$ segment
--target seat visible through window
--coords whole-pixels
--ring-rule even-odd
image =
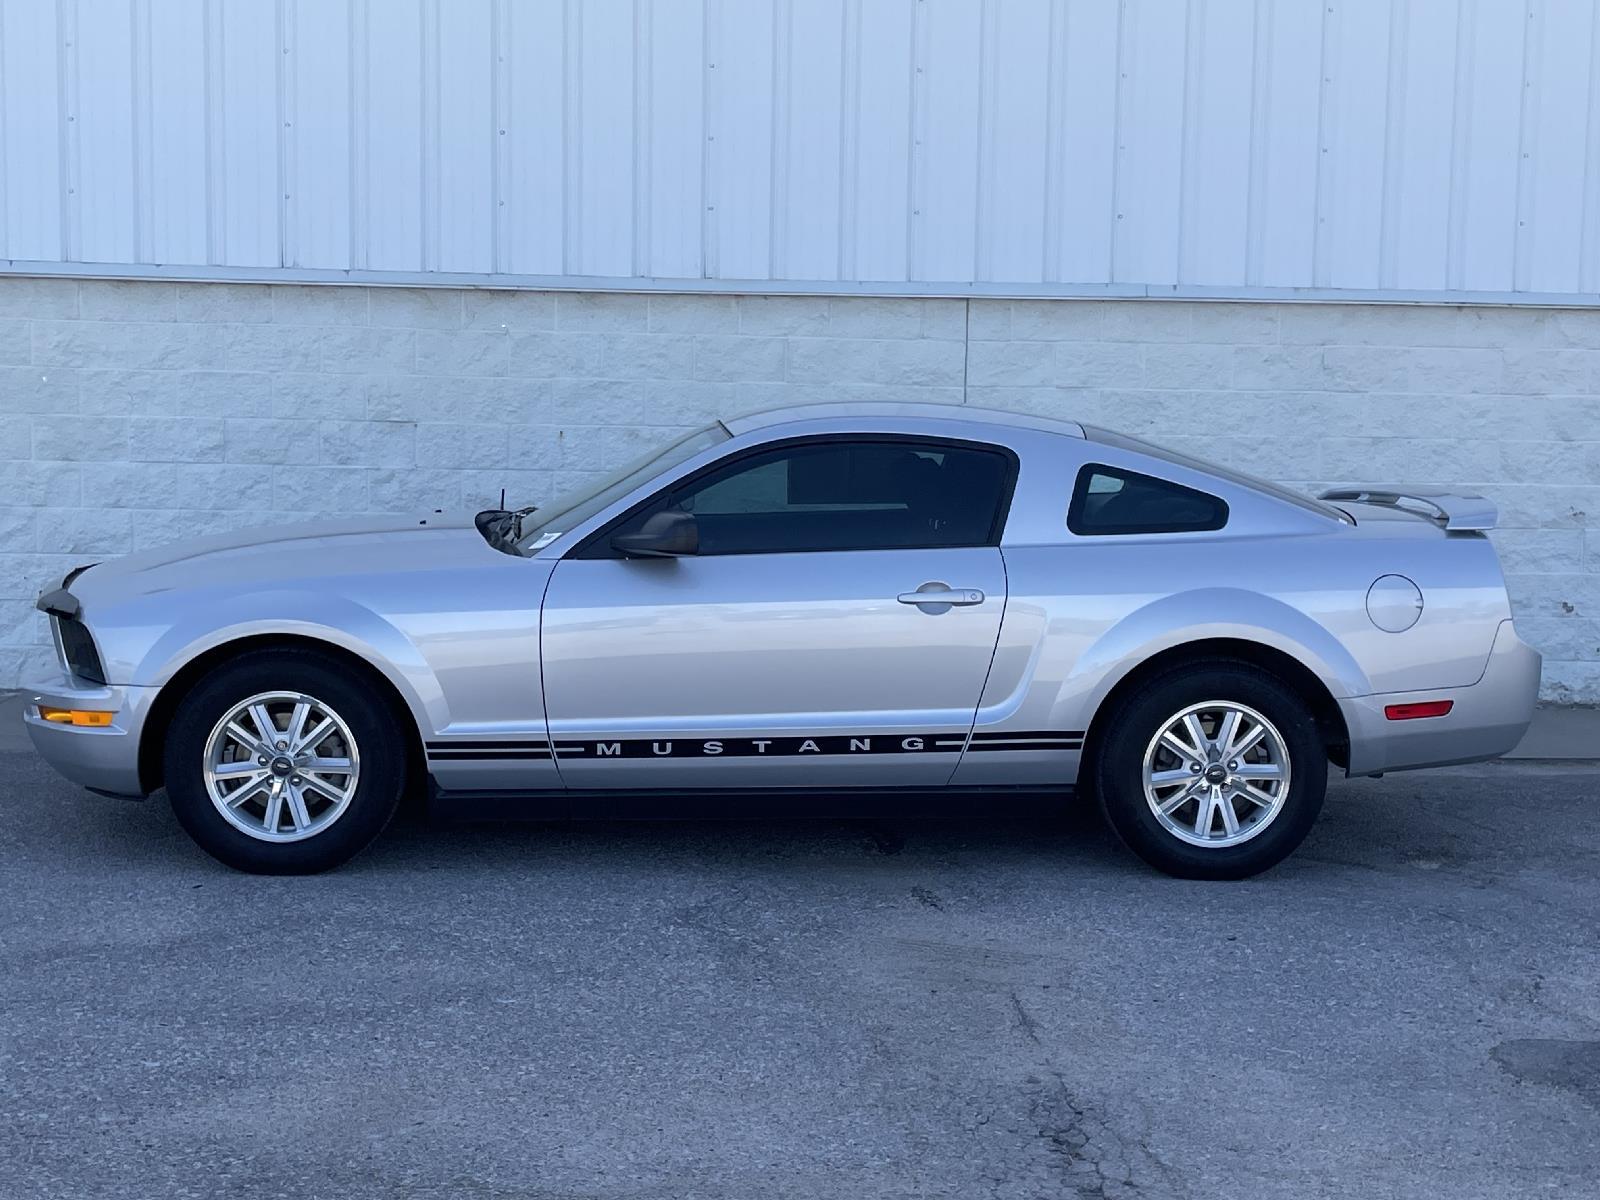
[[[788,444],[747,455],[675,488],[613,532],[629,532],[654,512],[671,507],[694,515],[701,555],[950,547],[992,544],[997,541],[1013,470],[1012,456],[997,448],[923,440],[830,440]]]

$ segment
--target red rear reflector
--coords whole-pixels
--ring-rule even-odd
[[[1449,700],[1432,701],[1389,705],[1385,707],[1385,715],[1388,720],[1394,721],[1445,716],[1453,709],[1453,701]]]

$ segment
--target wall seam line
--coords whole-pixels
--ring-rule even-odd
[[[1329,251],[1328,240],[1329,193],[1333,182],[1332,140],[1336,127],[1335,115],[1331,108],[1332,62],[1330,55],[1335,11],[1332,4],[1327,4],[1321,14],[1319,42],[1318,105],[1315,178],[1313,208],[1312,283],[1316,287],[1327,286],[1332,276],[1327,260]]]
[[[6,102],[5,88],[0,85],[0,253],[9,254],[11,250],[9,216],[10,207],[9,200],[11,174],[8,168],[8,140],[6,135],[9,107]],[[4,6],[0,4],[0,72],[3,72],[6,59],[7,38]]]
[[[76,128],[79,107],[78,84],[78,10],[76,0],[58,0],[56,36],[57,52],[59,56],[58,85],[61,120],[61,160],[64,185],[61,190],[62,217],[61,232],[64,260],[71,261],[81,258],[81,198],[78,193],[81,186],[81,163],[79,157],[79,139]]]
[[[1446,203],[1446,234],[1444,284],[1447,289],[1460,286],[1465,274],[1466,187],[1469,179],[1470,145],[1472,114],[1470,103],[1463,104],[1463,97],[1470,97],[1474,75],[1476,53],[1474,36],[1478,0],[1463,0],[1458,11],[1453,79],[1450,176],[1449,194]]]
[[[1600,220],[1600,162],[1596,161],[1600,151],[1597,147],[1600,131],[1600,12],[1591,11],[1591,31],[1588,64],[1588,89],[1583,144],[1585,148],[1582,211],[1580,219],[1578,284],[1581,290],[1596,290],[1600,283]]]
[[[1110,186],[1111,211],[1106,214],[1108,224],[1107,261],[1106,280],[1111,286],[1117,283],[1120,264],[1119,246],[1121,241],[1120,229],[1123,221],[1122,202],[1124,147],[1125,100],[1128,89],[1124,87],[1127,71],[1125,44],[1127,36],[1127,0],[1118,0],[1115,30],[1115,55],[1112,106],[1112,164]]]
[[[1062,242],[1060,230],[1064,185],[1064,163],[1063,158],[1066,51],[1069,36],[1066,0],[1050,0],[1046,76],[1045,164],[1044,227],[1041,249],[1041,281],[1057,281],[1061,276]]]
[[[1265,203],[1268,149],[1267,127],[1271,108],[1271,72],[1264,65],[1273,44],[1273,6],[1270,0],[1252,0],[1250,120],[1247,147],[1247,167],[1244,280],[1248,284],[1260,284],[1265,233],[1263,226]]]
[[[1185,282],[1187,278],[1186,260],[1192,249],[1198,185],[1194,168],[1200,124],[1198,111],[1203,93],[1204,71],[1202,48],[1203,40],[1197,28],[1205,25],[1208,0],[1184,0],[1183,78],[1180,85],[1181,109],[1179,124],[1179,160],[1177,186],[1178,206],[1172,279],[1176,282]]]
[[[1405,126],[1403,108],[1409,59],[1409,31],[1406,23],[1407,6],[1396,4],[1391,8],[1388,35],[1388,58],[1385,84],[1384,139],[1379,210],[1378,285],[1382,287],[1393,285],[1398,273],[1398,214],[1404,174]]]
[[[841,280],[853,279],[857,272],[857,253],[856,240],[859,164],[859,108],[860,0],[844,0],[841,13],[840,140],[840,166],[838,208],[840,225],[837,255],[837,277]]]
[[[1532,279],[1528,255],[1527,221],[1529,212],[1537,209],[1534,183],[1530,177],[1537,167],[1537,122],[1529,119],[1537,101],[1536,73],[1541,63],[1540,47],[1534,33],[1538,23],[1533,5],[1529,3],[1524,8],[1521,87],[1519,110],[1514,215],[1511,289],[1518,291],[1531,289]]]
[[[277,128],[276,141],[277,188],[276,192],[278,259],[280,265],[286,266],[295,261],[297,256],[293,240],[290,207],[294,193],[291,154],[294,113],[291,87],[293,32],[296,0],[277,0],[276,13],[275,79]]]

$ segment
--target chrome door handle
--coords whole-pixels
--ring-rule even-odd
[[[922,585],[915,591],[900,593],[896,598],[899,603],[922,606],[967,606],[981,604],[985,598],[984,592],[974,588],[952,588],[941,582],[934,581]]]

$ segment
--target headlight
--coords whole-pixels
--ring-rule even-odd
[[[53,615],[52,621],[58,646],[64,666],[73,674],[86,681],[100,685],[105,685],[104,669],[92,638],[86,627],[76,619]]]

